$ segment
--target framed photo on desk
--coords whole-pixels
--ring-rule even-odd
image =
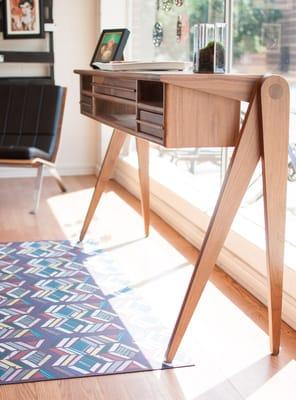
[[[95,64],[96,62],[103,63],[108,63],[112,61],[118,61],[122,60],[123,56],[123,52],[130,33],[128,29],[110,29],[106,30],[103,30],[101,34],[93,56],[90,64],[92,68],[97,68]]]

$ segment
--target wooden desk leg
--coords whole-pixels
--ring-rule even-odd
[[[198,261],[197,262],[172,335],[168,347],[166,354],[166,361],[171,362],[175,355],[205,286],[209,278],[230,228],[235,215],[260,157],[260,144],[259,105],[258,94],[256,94],[250,104],[241,133],[241,137],[232,157],[213,215],[202,246]]]
[[[263,155],[262,159],[265,218],[266,242],[267,264],[267,271],[269,291],[268,309],[269,313],[269,325],[270,345],[271,351],[274,355],[278,354],[280,346],[283,271],[286,201],[287,171],[288,157],[289,113],[289,88],[287,83],[280,77],[273,76],[265,79],[261,88],[261,93],[263,138],[262,142],[263,146]]]
[[[80,235],[80,241],[83,240],[94,214],[99,201],[106,185],[111,175],[114,168],[121,149],[124,143],[127,134],[118,130],[114,130],[113,134],[110,141],[103,163],[99,174],[91,201],[88,209]]]
[[[149,199],[150,195],[149,182],[149,142],[136,137],[136,145],[138,157],[139,167],[139,177],[141,193],[141,201],[142,213],[144,220],[145,237],[149,235],[150,215],[150,203]]]

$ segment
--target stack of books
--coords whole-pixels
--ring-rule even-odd
[[[133,71],[139,70],[144,71],[142,70],[149,71],[162,71],[179,70],[183,70],[189,67],[190,63],[186,62],[174,61],[112,61],[108,63],[94,62],[93,61],[92,66],[99,69],[109,71],[128,71],[135,70]]]

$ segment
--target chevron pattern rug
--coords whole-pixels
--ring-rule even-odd
[[[135,297],[108,254],[100,250],[94,244],[76,245],[66,241],[43,241],[0,244],[0,384],[6,384],[132,372],[166,368],[172,368],[162,361],[168,337],[146,308]],[[119,315],[110,303],[115,297],[121,305]],[[176,361],[176,367],[186,364]],[[128,330],[124,321],[129,321]],[[137,343],[141,341],[141,349]]]

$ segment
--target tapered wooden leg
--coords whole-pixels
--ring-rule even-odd
[[[263,186],[265,214],[266,245],[267,261],[267,271],[269,291],[269,330],[271,353],[278,354],[280,346],[281,315],[282,301],[283,267],[286,203],[287,170],[288,156],[289,112],[289,88],[287,83],[280,77],[273,76],[266,78],[261,88],[263,152],[262,162],[263,170]]]
[[[80,241],[83,240],[94,214],[99,201],[106,185],[111,175],[114,168],[119,155],[121,149],[123,145],[127,134],[118,130],[114,130],[100,171],[89,207],[87,214],[84,221],[83,227],[80,234]]]
[[[136,138],[136,145],[138,157],[139,167],[139,177],[141,193],[141,201],[142,213],[144,220],[144,224],[145,236],[149,236],[150,212],[150,203],[149,174],[149,142],[138,138]]]
[[[196,265],[182,306],[172,335],[168,347],[166,354],[166,361],[171,362],[175,355],[205,286],[209,278],[230,228],[235,215],[260,157],[260,131],[258,111],[259,105],[258,93],[253,99],[249,107],[241,133],[240,139],[234,153],[223,184],[216,207],[214,212],[201,249],[200,255]]]

